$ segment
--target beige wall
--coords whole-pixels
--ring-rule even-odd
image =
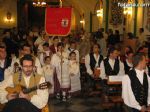
[[[0,3],[0,28],[10,28],[18,26],[17,25],[17,0],[1,0]],[[11,14],[12,21],[6,21],[6,18],[7,12],[10,12]]]
[[[142,28],[144,24],[143,17],[143,7],[138,7],[137,21],[137,27],[136,31],[138,33],[136,33],[138,37],[139,33],[139,28]],[[143,0],[140,0],[138,1],[140,5],[141,4],[143,3]]]

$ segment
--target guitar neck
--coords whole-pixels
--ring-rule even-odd
[[[23,88],[23,93],[26,94],[27,94],[38,89],[38,86],[33,86],[35,87],[24,89]]]

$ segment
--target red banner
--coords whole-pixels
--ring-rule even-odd
[[[57,36],[65,36],[69,34],[71,27],[71,22],[72,8],[48,8],[50,7],[46,8],[45,23],[45,28],[46,32],[48,35]]]

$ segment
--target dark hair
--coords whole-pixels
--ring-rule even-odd
[[[52,59],[51,58],[50,56],[46,56],[44,59],[45,62],[48,58]]]
[[[27,54],[23,56],[20,60],[21,67],[22,65],[23,67],[23,62],[24,60],[31,61],[32,61],[32,62],[34,66],[34,63],[33,56],[29,54]]]
[[[135,55],[134,53],[133,60],[133,67],[136,67],[139,63],[139,62],[143,60],[143,56],[146,56],[142,53],[136,53]]]
[[[58,36],[55,36],[53,39],[53,40],[58,39]]]
[[[62,46],[60,47],[64,47],[64,43],[60,42],[57,44],[57,47]]]
[[[44,46],[49,47],[49,43],[45,42],[42,46]]]
[[[132,50],[128,50],[130,51],[126,52],[126,55],[128,55],[132,53],[133,54],[134,54]]]
[[[125,47],[129,49],[129,51],[133,52],[133,50],[131,46],[127,46]]]
[[[140,31],[143,32],[144,32],[144,28],[140,28]]]
[[[114,52],[116,50],[118,50],[113,46],[109,48],[108,51],[108,55],[106,56],[110,56],[110,54]]]
[[[76,54],[74,51],[69,53],[69,57],[73,54],[77,55]]]
[[[130,33],[127,33],[129,39],[133,39],[134,37],[133,33],[132,32],[128,32]]]
[[[136,52],[139,53],[144,52],[142,51],[144,48],[144,46],[140,46]]]
[[[70,46],[72,44],[76,44],[76,41],[72,40],[71,42],[70,40]]]
[[[22,46],[22,51],[24,48],[25,47],[29,47],[32,54],[32,48],[28,43],[24,43]]]
[[[100,45],[97,43],[96,43],[92,46],[91,50],[93,53],[93,50],[94,46],[98,46],[99,50],[100,49]]]

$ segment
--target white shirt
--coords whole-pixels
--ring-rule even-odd
[[[128,75],[125,75],[122,80],[122,97],[123,99],[125,104],[130,107],[133,108],[140,110],[141,110],[141,106],[139,104],[136,100],[131,87],[131,83],[130,79]],[[137,73],[137,78],[138,78],[141,84],[143,84],[143,78],[144,74],[143,76],[144,70],[140,71],[140,70],[135,69],[136,75]],[[150,78],[147,74],[148,80],[148,86],[149,84],[148,88],[149,86],[148,91],[148,104],[150,104]]]
[[[0,67],[3,68],[4,68],[5,60],[0,60]]]
[[[49,96],[48,91],[48,89],[40,90],[39,88],[37,91],[37,95],[33,95],[31,98],[31,100],[30,100],[32,104],[36,106],[36,107],[40,109],[42,108],[47,104],[48,100],[48,94]],[[0,101],[2,104],[8,102],[8,101],[6,97],[8,93],[7,92],[6,90],[5,92],[5,88],[8,87],[13,87],[13,78],[11,75],[8,79],[4,80],[0,86]],[[25,82],[28,86],[29,84],[30,77],[23,77],[25,81]],[[39,83],[41,84],[41,83],[45,82],[45,78],[43,77],[42,77]]]
[[[105,72],[105,70],[104,61],[102,61],[100,66],[101,70],[101,75],[99,76],[103,79],[107,79]],[[119,59],[119,65],[120,69],[118,74],[116,74],[120,76],[125,75],[124,66],[124,65]],[[115,60],[109,59],[109,61],[108,61],[112,69],[114,69]],[[110,75],[112,74],[107,74]]]
[[[90,62],[90,55],[89,54],[85,56],[85,64],[87,71],[88,74],[92,75],[93,73],[92,69],[91,71]],[[96,54],[94,54],[94,57],[96,62],[95,67],[99,66],[98,65],[98,63],[100,55],[99,54],[97,58]]]

